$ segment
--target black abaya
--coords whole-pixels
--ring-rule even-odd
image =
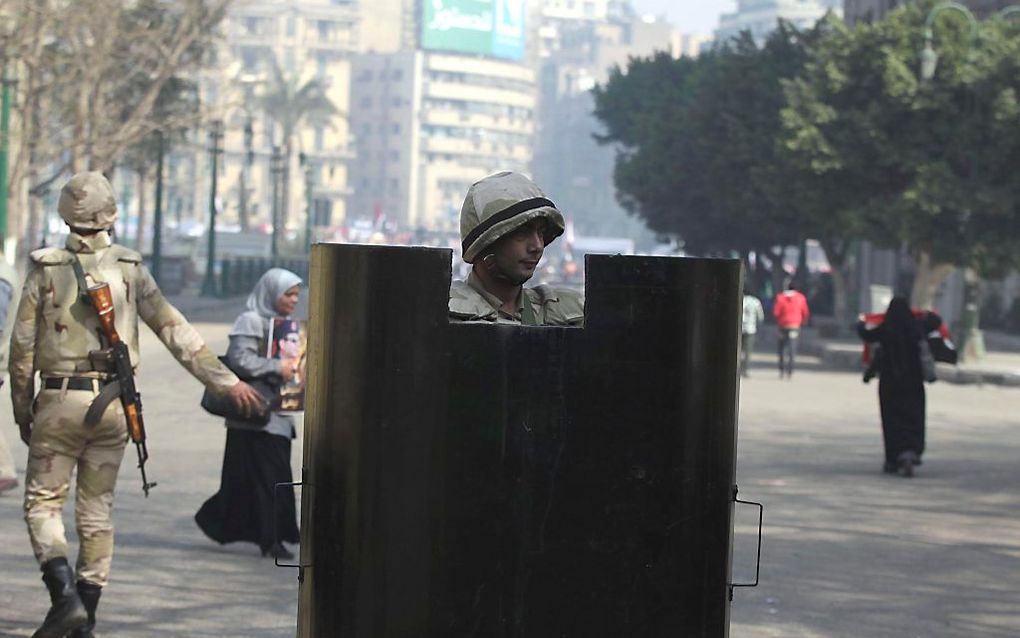
[[[293,543],[299,542],[294,493],[293,487],[279,487],[275,508],[276,518],[274,522],[274,486],[278,483],[288,483],[293,481],[290,461],[291,439],[259,431],[250,431],[228,427],[221,478],[220,490],[205,502],[195,516],[196,523],[208,537],[222,544],[239,541],[252,542],[267,550],[277,541]]]

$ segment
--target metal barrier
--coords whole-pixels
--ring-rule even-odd
[[[290,270],[299,276],[307,283],[309,264],[308,258],[278,258],[252,257],[227,257],[222,259],[217,284],[217,292],[219,297],[224,298],[240,296],[251,292],[259,278],[268,270],[275,267]]]

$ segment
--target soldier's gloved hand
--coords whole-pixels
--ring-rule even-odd
[[[229,390],[228,397],[239,411],[247,416],[264,413],[268,406],[260,393],[247,383],[240,381]]]
[[[32,427],[30,422],[27,423],[19,424],[20,438],[27,445],[31,444],[30,443]]]

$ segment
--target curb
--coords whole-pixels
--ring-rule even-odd
[[[997,370],[982,370],[942,363],[938,363],[936,369],[938,380],[957,385],[993,385],[1007,387],[1020,387],[1020,373],[1016,373]],[[856,372],[862,372],[861,356],[859,351],[848,350],[844,347],[835,347],[822,341],[804,345],[804,352],[818,357],[823,363],[834,368]]]

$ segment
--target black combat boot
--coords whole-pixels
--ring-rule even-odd
[[[88,622],[83,626],[70,633],[69,638],[94,638],[93,632],[96,622],[96,611],[102,590],[101,586],[83,581],[78,581],[77,588],[80,597],[86,609],[88,616]]]
[[[51,599],[51,607],[39,629],[33,634],[33,638],[64,638],[69,632],[85,625],[88,621],[88,614],[75,587],[74,574],[65,557],[50,559],[42,565],[43,574],[42,578],[49,591]]]

